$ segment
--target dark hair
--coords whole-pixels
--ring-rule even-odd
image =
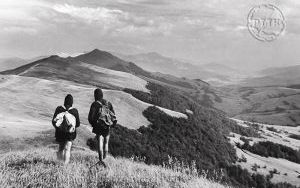
[[[101,89],[99,88],[98,88],[94,90],[94,97],[96,101],[99,100],[103,99],[103,93]]]
[[[65,98],[64,105],[67,109],[68,108],[72,107],[73,103],[73,98],[71,94],[68,94]]]

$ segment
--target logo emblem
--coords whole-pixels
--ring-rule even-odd
[[[252,36],[261,41],[272,41],[278,38],[282,33],[285,29],[286,25],[285,19],[280,9],[273,5],[269,4],[263,4],[254,7],[251,9],[248,15],[248,24],[247,22],[248,29]]]

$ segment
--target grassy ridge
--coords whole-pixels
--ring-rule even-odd
[[[90,168],[97,162],[96,153],[89,151],[73,151],[71,159],[71,163],[66,166],[55,160],[55,151],[51,149],[36,149],[32,150],[19,152],[10,152],[0,156],[0,185],[3,187],[87,187],[204,187],[223,188],[224,186],[208,180],[198,174],[193,167],[188,167],[178,164],[166,167],[152,166],[145,165],[143,162],[136,162],[132,159],[116,158],[109,157],[107,161],[109,168],[105,169],[98,166]]]

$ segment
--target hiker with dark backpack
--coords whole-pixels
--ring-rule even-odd
[[[78,110],[77,109],[72,107],[73,105],[73,99],[72,95],[69,94],[65,97],[64,106],[58,106],[55,111],[52,121],[52,123],[55,128],[55,134],[56,140],[59,144],[59,148],[57,154],[58,161],[59,160],[63,160],[65,164],[68,164],[70,160],[70,155],[72,144],[72,143],[75,139],[77,135],[76,130],[76,128],[80,126],[80,122]]]
[[[88,120],[90,124],[91,124],[93,128],[92,132],[96,134],[97,146],[98,153],[99,157],[99,163],[106,167],[106,165],[103,160],[106,158],[108,151],[108,146],[110,135],[110,130],[111,126],[115,126],[117,122],[114,110],[112,104],[108,101],[104,99],[103,98],[103,94],[102,90],[98,88],[94,92],[94,96],[95,100],[92,104],[90,108],[90,111],[88,116]]]

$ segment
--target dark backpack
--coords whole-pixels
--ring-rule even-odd
[[[109,127],[110,126],[114,124],[114,121],[116,121],[116,117],[114,113],[109,109],[109,103],[107,101],[103,100],[100,102],[101,101],[97,101],[100,105],[99,110],[97,116],[97,125],[105,125]]]

